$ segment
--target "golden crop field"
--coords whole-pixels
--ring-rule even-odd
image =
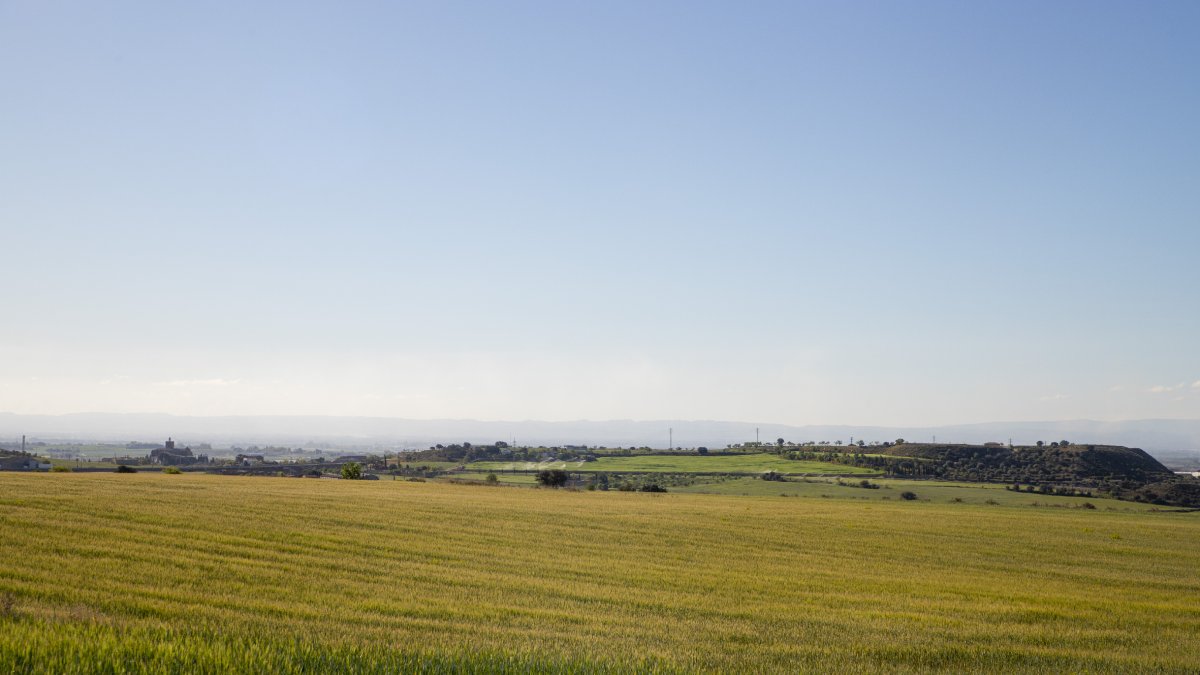
[[[353,481],[148,474],[28,474],[0,473],[0,672],[548,672],[663,671],[792,672],[868,671],[1195,672],[1200,668],[1200,515],[949,503],[570,491],[390,481]]]

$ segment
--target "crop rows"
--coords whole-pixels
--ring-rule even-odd
[[[393,481],[358,482],[192,475],[4,474],[0,484],[0,672],[28,672],[342,672],[725,671],[1196,671],[1200,662],[1200,523],[1193,514],[1114,512],[915,502],[862,502],[697,495],[572,492]]]

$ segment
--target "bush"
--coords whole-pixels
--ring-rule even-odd
[[[119,465],[116,470],[117,473],[136,473],[138,469],[125,465]]]
[[[51,472],[70,472],[73,470],[69,467],[64,465],[55,465],[50,468]]]
[[[901,498],[905,500],[917,500],[917,495],[913,492],[909,491],[905,491],[900,494]]]
[[[362,468],[360,464],[356,462],[347,462],[341,466],[341,478],[348,480],[357,480],[362,478]]]
[[[163,471],[164,474],[168,474],[177,475],[183,473],[179,468],[172,466],[167,466]]]
[[[562,487],[568,483],[570,476],[567,472],[555,469],[556,470],[543,470],[538,472],[536,479],[539,484],[548,487]]]
[[[498,476],[494,473],[489,473],[486,477],[486,482],[494,484],[498,482]]]

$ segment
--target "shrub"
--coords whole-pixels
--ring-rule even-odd
[[[567,484],[570,477],[568,473],[564,471],[555,469],[556,470],[543,470],[538,472],[536,479],[539,484],[548,487],[561,487]]]
[[[909,491],[905,491],[900,494],[901,498],[905,500],[917,500],[917,495],[913,492]]]
[[[163,471],[164,474],[168,474],[177,475],[183,473],[178,467],[172,466],[167,466]]]
[[[357,480],[362,478],[362,468],[360,464],[356,462],[347,462],[341,466],[341,478],[348,480]]]
[[[73,470],[69,467],[64,465],[55,465],[51,467],[51,472],[70,472]]]
[[[116,470],[117,473],[136,473],[138,469],[125,465],[119,465]]]
[[[498,476],[494,473],[489,473],[486,477],[486,482],[494,484],[498,482]]]

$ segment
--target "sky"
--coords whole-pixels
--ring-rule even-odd
[[[287,414],[507,420],[713,419],[802,424],[928,425],[1011,420],[1199,418],[1200,402],[1200,3],[1186,2],[308,2],[0,2],[0,412],[163,412],[184,415]]]

